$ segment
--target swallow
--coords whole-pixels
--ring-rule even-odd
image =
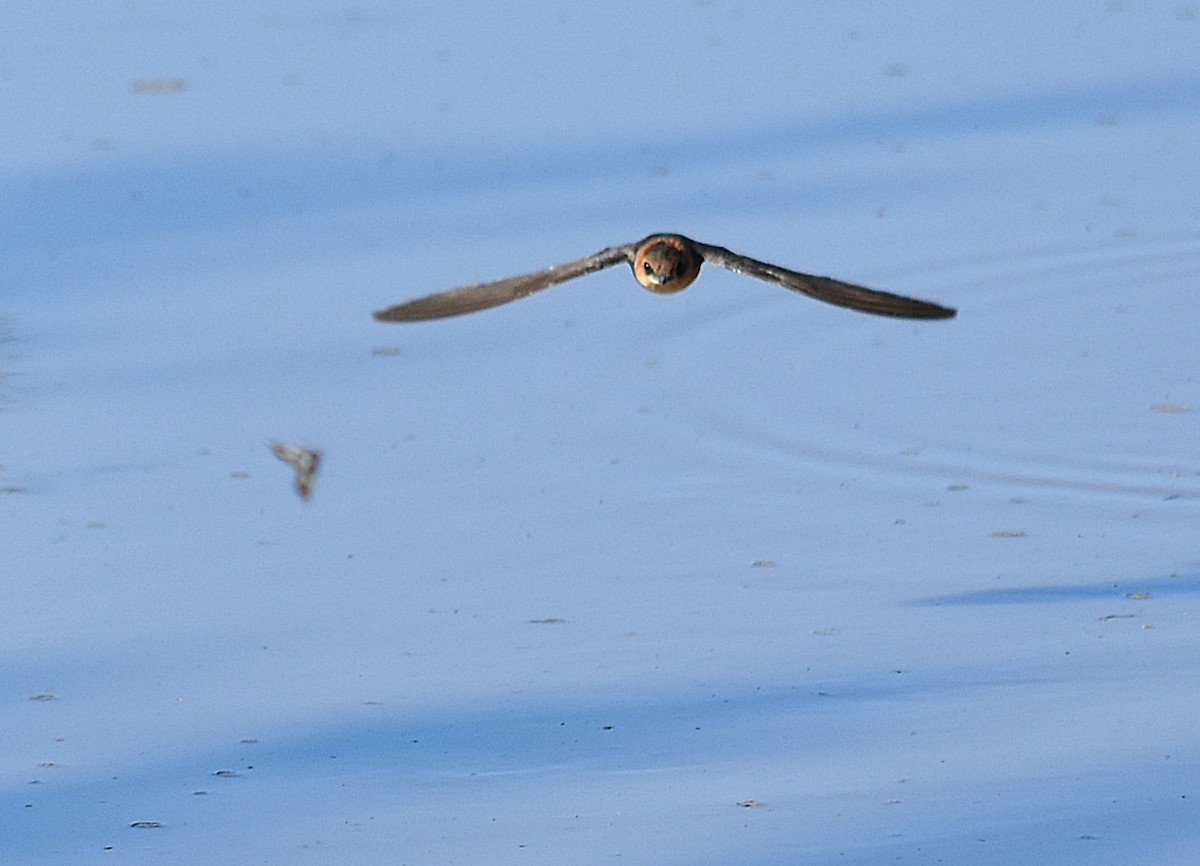
[[[375,320],[395,322],[430,320],[468,313],[501,305],[569,280],[628,261],[638,282],[652,293],[669,294],[683,290],[694,282],[705,262],[770,282],[830,304],[878,315],[918,319],[943,319],[955,317],[957,311],[934,303],[877,290],[825,277],[797,272],[675,234],[654,234],[640,241],[612,247],[584,257],[527,274],[459,287],[375,311]]]
[[[272,441],[267,444],[278,459],[288,464],[293,468],[295,475],[295,489],[302,500],[308,500],[311,494],[313,483],[322,458],[322,452],[299,445]]]

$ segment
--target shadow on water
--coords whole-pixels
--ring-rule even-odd
[[[406,713],[387,706],[363,706],[350,720],[317,720],[276,730],[252,731],[257,738],[217,745],[181,743],[177,751],[152,750],[125,764],[90,767],[30,766],[21,777],[10,772],[0,782],[0,862],[67,862],[57,858],[95,852],[117,840],[126,849],[133,822],[154,820],[174,835],[159,844],[179,846],[179,833],[216,832],[212,810],[232,809],[232,823],[270,820],[278,799],[317,804],[315,814],[360,814],[365,807],[381,814],[422,814],[438,803],[447,816],[467,808],[480,785],[512,785],[513,797],[543,797],[546,810],[558,808],[553,797],[604,785],[603,778],[693,777],[707,761],[717,768],[744,747],[748,728],[772,734],[750,750],[754,753],[786,744],[789,751],[835,747],[845,728],[841,714],[850,704],[883,699],[901,687],[891,676],[872,682],[853,681],[789,687],[702,689],[691,695],[640,694],[607,700],[595,697],[503,701],[493,706]],[[27,715],[63,714],[70,702],[37,695],[24,707]]]
[[[747,838],[756,856],[741,860],[746,848],[726,852],[718,862],[774,862],[779,846],[828,853],[829,842],[806,839],[796,803],[768,803],[766,809],[739,811],[737,799],[758,792],[744,767],[811,766],[811,778],[760,779],[763,790],[787,790],[802,803],[821,804],[824,797],[862,796],[821,789],[829,780],[829,762],[858,761],[844,752],[858,725],[876,730],[879,708],[911,698],[911,685],[892,678],[698,692],[690,695],[641,694],[608,700],[594,698],[517,701],[492,707],[406,715],[384,707],[365,707],[356,720],[320,722],[226,745],[185,745],[172,755],[148,755],[122,767],[30,769],[24,779],[9,778],[0,788],[0,853],[6,862],[59,863],[112,848],[127,854],[197,853],[207,844],[250,846],[258,828],[279,819],[281,808],[311,803],[311,811],[267,842],[277,855],[311,840],[337,845],[337,828],[370,826],[384,838],[444,846],[457,829],[470,843],[472,814],[498,797],[539,814],[522,825],[542,843],[562,833],[584,845],[588,828],[598,821],[601,835],[619,848],[622,836],[608,824],[627,803],[641,815],[679,816],[681,809],[721,809],[712,819],[719,828],[730,814],[762,822],[771,836]],[[993,840],[1021,838],[1032,830],[1058,837],[1093,827],[1086,781],[1074,777],[1054,783],[1065,804],[1052,826],[1039,830],[1042,811],[1015,806],[995,811],[973,831]],[[851,834],[836,862],[883,862],[866,857],[910,851],[920,861],[921,846],[980,846],[979,838],[937,839],[945,826],[935,812],[885,843]],[[1180,763],[1137,775],[1166,790],[1187,790],[1186,782],[1169,774],[1187,769]],[[1002,684],[938,683],[930,687],[966,701]],[[357,830],[344,854],[369,839]],[[141,821],[155,821],[153,838],[135,826]],[[666,804],[643,798],[664,792],[673,798]],[[1098,775],[1095,780],[1106,791],[1118,783]],[[1132,803],[1129,807],[1161,810],[1164,804]],[[1120,786],[1132,784],[1126,767],[1121,767]],[[30,705],[35,713],[55,706],[54,702]],[[1107,765],[1096,773],[1116,775],[1118,769]]]
[[[1107,582],[1078,585],[1042,585],[983,590],[941,595],[905,602],[906,606],[919,607],[1003,605],[1008,604],[1033,604],[1102,599],[1137,599],[1155,597],[1195,595],[1200,594],[1200,575],[1172,575],[1133,581]]]
[[[666,140],[634,140],[603,146],[557,142],[552,148],[532,149],[523,141],[506,151],[494,143],[482,150],[470,148],[409,152],[390,150],[387,142],[348,155],[341,147],[198,154],[182,152],[170,159],[96,160],[96,164],[0,175],[6,186],[23,193],[19,217],[0,226],[0,245],[13,250],[43,244],[71,245],[103,238],[164,233],[290,213],[403,201],[413,213],[426,214],[429,203],[445,200],[448,190],[461,199],[481,190],[493,195],[516,189],[527,195],[544,186],[612,183],[615,179],[644,171],[645,161],[668,161],[684,176],[692,166],[711,165],[714,152],[736,162],[741,154],[759,160],[769,155],[813,155],[884,137],[988,136],[1010,131],[1094,122],[1099,114],[1170,116],[1200,107],[1200,80],[1184,77],[1090,86],[1034,96],[967,101],[918,110],[832,118],[781,120],[768,125],[723,126],[721,133]],[[700,192],[688,206],[730,208],[728,200],[709,201]],[[629,203],[622,197],[606,207],[626,218]],[[543,209],[543,222],[554,222],[560,215]],[[846,190],[839,186],[828,191],[840,201]],[[806,189],[805,198],[819,197],[819,190]]]

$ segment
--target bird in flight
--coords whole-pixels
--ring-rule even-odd
[[[402,303],[374,312],[375,320],[398,322],[437,319],[482,310],[522,298],[548,287],[627,261],[640,285],[655,293],[668,294],[686,289],[698,276],[702,263],[706,262],[773,283],[825,302],[877,315],[919,319],[943,319],[955,316],[956,310],[929,302],[851,284],[827,277],[801,273],[744,256],[721,247],[702,243],[677,234],[654,234],[640,241],[604,249],[588,256],[523,275],[464,286]]]
[[[321,461],[322,455],[320,451],[299,445],[272,441],[267,444],[278,459],[292,466],[295,474],[295,488],[301,499],[306,500],[310,497],[315,477]]]

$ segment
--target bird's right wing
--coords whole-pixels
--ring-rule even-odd
[[[606,268],[623,261],[632,261],[635,251],[634,244],[612,247],[579,259],[527,274],[465,286],[430,295],[374,312],[374,318],[380,321],[415,321],[435,319],[468,313],[504,304],[565,281]]]

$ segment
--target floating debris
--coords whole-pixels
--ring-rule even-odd
[[[137,79],[131,83],[131,93],[149,93],[153,94],[176,93],[182,92],[187,89],[187,82],[183,78],[175,77],[154,77]]]
[[[305,501],[309,498],[322,455],[320,451],[294,444],[282,443],[273,441],[268,443],[270,448],[277,458],[293,467],[295,474],[295,488],[299,496]]]

